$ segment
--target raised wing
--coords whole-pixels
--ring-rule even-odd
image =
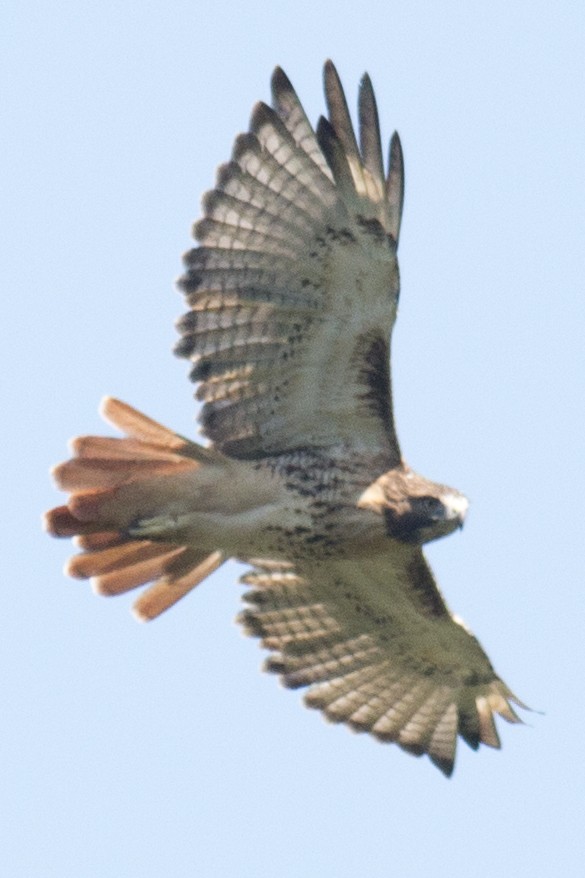
[[[241,580],[256,587],[243,596],[250,605],[239,618],[249,633],[261,637],[264,646],[275,652],[267,661],[266,669],[278,673],[286,687],[309,686],[305,704],[322,710],[327,718],[391,742],[416,755],[426,754],[448,776],[452,773],[458,734],[475,750],[482,743],[492,747],[500,747],[494,720],[494,712],[510,722],[520,722],[510,703],[525,707],[497,676],[477,640],[448,611],[420,549],[411,546],[400,555],[387,553],[364,561],[328,561],[295,569],[266,562]]]
[[[252,113],[250,132],[237,137],[231,161],[219,168],[216,187],[204,197],[204,217],[193,229],[200,246],[186,254],[186,272],[180,283],[191,309],[178,324],[182,335],[176,353],[193,361],[192,379],[200,383],[196,397],[205,402],[200,418],[205,435],[226,454],[241,458],[255,458],[308,445],[325,446],[342,442],[351,447],[382,449],[396,464],[400,457],[392,416],[389,368],[389,338],[396,313],[399,285],[396,254],[403,197],[403,168],[400,144],[396,133],[391,140],[388,176],[384,177],[378,118],[371,82],[366,75],[361,82],[359,101],[360,146],[355,137],[340,81],[330,61],[324,71],[329,120],[322,118],[315,133],[287,77],[277,68],[272,79],[274,109],[259,103]]]

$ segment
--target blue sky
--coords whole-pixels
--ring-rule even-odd
[[[404,2],[186,3],[39,2],[7,0],[2,13],[0,66],[4,87],[1,156],[4,338],[2,346],[4,600],[0,642],[2,677],[0,848],[10,878],[137,878],[206,876],[404,876],[581,875],[583,856],[583,594],[585,222],[584,8],[573,2]],[[70,546],[48,539],[39,528],[40,513],[60,500],[47,475],[74,434],[107,431],[96,412],[103,394],[117,395],[182,433],[195,434],[195,410],[184,362],[172,358],[173,321],[185,308],[172,286],[200,201],[257,99],[267,99],[273,65],[284,66],[314,121],[322,110],[321,65],[327,56],[336,62],[352,107],[364,69],[374,79],[385,140],[398,128],[406,156],[407,188],[400,252],[403,291],[393,350],[396,412],[402,448],[416,470],[464,490],[473,503],[464,532],[431,546],[428,555],[450,605],[470,624],[509,686],[545,715],[527,714],[527,727],[502,727],[502,752],[460,750],[455,775],[448,782],[428,763],[326,723],[259,670],[263,653],[232,624],[239,607],[238,565],[225,567],[156,624],[139,626],[127,612],[132,599],[98,600],[87,586],[61,575]]]

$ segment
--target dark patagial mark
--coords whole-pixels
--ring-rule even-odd
[[[414,556],[408,567],[408,580],[422,609],[427,615],[435,617],[445,617],[449,615],[448,611],[422,553]]]
[[[367,404],[371,411],[381,419],[388,435],[394,439],[389,364],[389,346],[387,340],[377,333],[371,332],[360,338],[355,349],[355,357],[360,359],[359,379],[366,389],[361,398]]]

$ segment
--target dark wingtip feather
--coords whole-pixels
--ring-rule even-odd
[[[324,85],[325,95],[329,116],[329,120],[340,142],[348,157],[360,160],[359,151],[344,92],[340,78],[335,67],[329,59],[324,66]]]
[[[339,76],[336,68],[332,60],[328,58],[325,61],[323,67],[323,81],[326,88],[328,80],[332,78],[337,78],[339,81]]]
[[[467,712],[460,710],[459,714],[458,733],[471,749],[478,750],[481,742],[481,733],[479,725],[479,719],[476,711],[473,709]]]
[[[263,670],[269,673],[282,674],[286,672],[286,663],[278,653],[270,656],[264,661]]]
[[[271,91],[274,99],[277,101],[278,97],[284,93],[289,92],[294,93],[294,89],[290,80],[284,71],[280,66],[276,66],[271,77]]]
[[[395,130],[391,138],[389,154],[389,169],[386,184],[386,198],[390,208],[391,226],[389,230],[396,242],[398,242],[404,201],[404,163],[402,145],[398,134]]]
[[[356,191],[346,152],[332,124],[325,117],[321,116],[318,123],[316,132],[319,145],[334,177],[336,184],[344,191],[350,193]]]
[[[384,173],[379,118],[373,87],[369,75],[365,72],[360,83],[359,96],[359,103],[360,145],[364,164],[383,190],[384,184]]]
[[[256,153],[261,149],[257,138],[255,134],[251,132],[245,132],[237,135],[234,142],[232,150],[232,160],[219,168],[218,173],[220,169],[232,176],[240,170],[239,162],[245,154],[251,151]],[[227,176],[222,179],[227,179]]]
[[[266,632],[262,623],[257,615],[252,610],[246,609],[239,613],[236,619],[237,623],[241,625],[244,631],[247,635],[260,638],[264,636]]]
[[[273,125],[278,122],[278,117],[273,109],[269,105],[261,101],[255,104],[252,110],[250,121],[250,130],[253,134],[257,134],[262,126],[268,123],[269,124]]]
[[[429,757],[432,763],[448,778],[452,776],[454,769],[454,759],[448,759],[435,756],[429,753]]]

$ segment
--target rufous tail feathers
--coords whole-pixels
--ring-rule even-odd
[[[217,453],[179,436],[126,404],[112,398],[104,398],[101,408],[103,417],[127,435],[123,438],[84,436],[71,441],[72,459],[54,468],[53,474],[58,487],[70,493],[68,504],[49,511],[45,517],[45,528],[56,537],[72,537],[83,553],[70,558],[65,571],[75,578],[91,578],[95,592],[106,595],[120,594],[147,583],[154,583],[140,595],[134,606],[135,615],[142,620],[153,619],[171,606],[220,566],[225,559],[220,551],[209,552],[176,542],[162,534],[157,540],[136,538],[129,533],[134,522],[146,513],[152,514],[166,501],[175,501],[185,489],[185,474],[217,459]]]

